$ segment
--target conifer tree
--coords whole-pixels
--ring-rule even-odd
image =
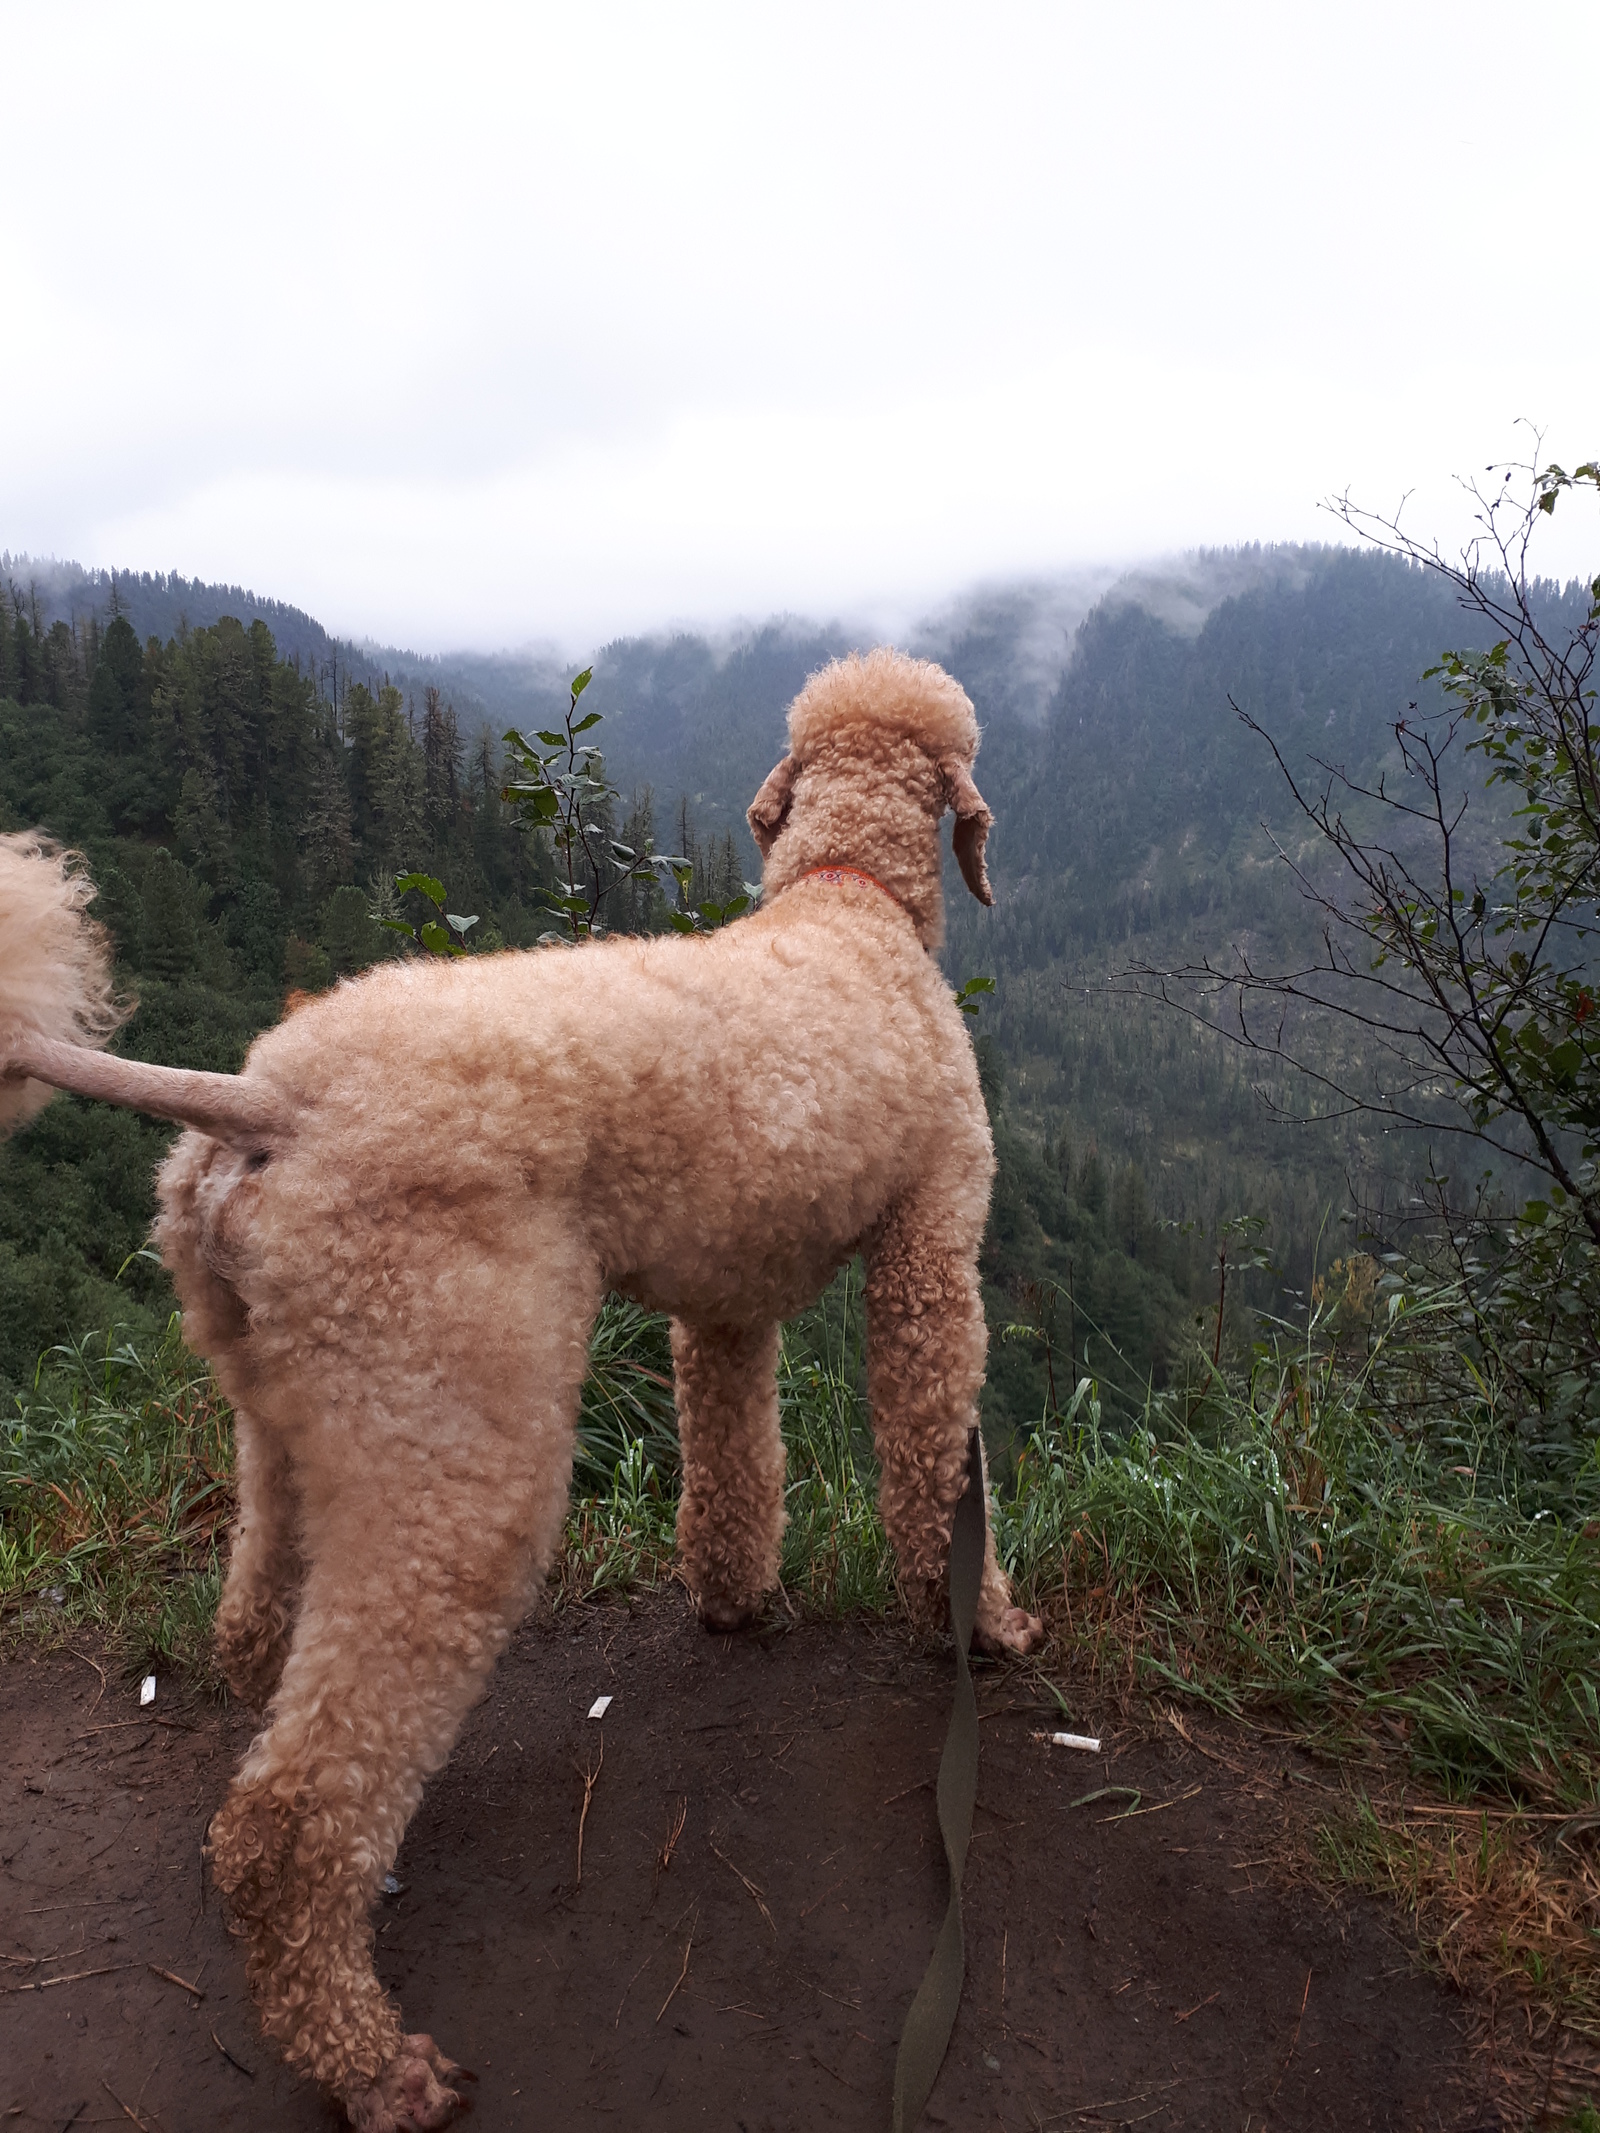
[[[190,879],[168,849],[161,847],[153,855],[146,878],[143,895],[144,940],[143,959],[145,969],[158,978],[174,979],[191,973],[197,961],[198,938]]]

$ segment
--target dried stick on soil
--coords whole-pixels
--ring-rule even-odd
[[[1243,1777],[1247,1774],[1241,1765],[1216,1752],[1194,1736],[1179,1713],[1168,1706],[1163,1713],[1166,1721],[1186,1744],[1210,1760],[1217,1763],[1234,1774]]]
[[[106,1966],[39,1981],[0,1987],[0,1993],[40,1992],[62,1984],[105,1975],[124,1970],[139,1967],[137,1963],[130,1962]]]
[[[85,1655],[67,1647],[67,1655],[92,1668],[100,1679],[100,1689],[86,1716],[92,1716],[106,1692],[107,1683],[104,1671],[97,1663]]]
[[[1296,2051],[1312,1979],[1312,1971],[1308,1966],[1308,1973],[1301,2005],[1289,2051],[1285,2059],[1273,2091],[1272,2101],[1274,2101]]]
[[[630,1978],[622,1996],[614,2021],[614,2029],[620,2025],[620,2016],[632,1986],[642,1974],[691,1909],[696,1908],[696,1900],[691,1898],[679,1915]]]
[[[680,1797],[670,1822],[666,1838],[657,1855],[656,1864],[656,1879],[669,1868],[676,1848],[685,1826],[687,1806],[686,1798]]]
[[[587,1766],[579,1773],[583,1780],[584,1790],[577,1841],[576,1886],[581,1887],[585,1827],[595,1784],[603,1767],[604,1751],[604,1741],[602,1736],[598,1758],[591,1771]]]
[[[136,2111],[119,2097],[109,2084],[102,2079],[102,2086],[128,2119],[143,2133],[150,2133],[150,2129]]]
[[[677,1993],[687,1973],[697,1919],[691,1925],[680,1972],[655,2019],[657,2026]]]
[[[1175,2015],[1175,2023],[1185,2023],[1195,2014],[1218,1999],[1220,1995],[1220,1987],[1206,1998],[1192,2007]]]
[[[154,1974],[193,1995],[197,2001],[204,1999],[206,1995],[197,1983],[191,1983],[172,1972],[147,1961],[146,1967]]]
[[[255,2071],[236,2058],[217,2035],[213,2028],[210,2032],[212,2040],[223,2057],[234,2067],[248,2078],[255,2079]]]
[[[777,1938],[777,1929],[760,1890],[712,1841],[710,1847],[716,1857],[730,1869],[746,1888],[773,1934]]]

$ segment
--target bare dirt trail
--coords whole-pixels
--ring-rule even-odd
[[[675,1588],[632,1606],[586,1607],[523,1629],[412,1825],[377,1927],[378,1968],[407,2015],[479,2074],[471,2123],[485,2129],[716,2128],[725,2133],[884,2133],[897,2035],[946,1900],[931,1786],[949,1706],[951,1663],[885,1628],[807,1625],[768,1639],[707,1639]],[[1045,1748],[1028,1678],[999,1668],[979,1675],[983,1762],[967,1886],[968,1979],[957,2030],[925,2124],[1025,2132],[1142,2124],[1153,2132],[1495,2132],[1468,2052],[1464,2003],[1419,1971],[1379,1906],[1328,1902],[1273,1878],[1294,1776],[1255,1760],[1245,1776],[1176,1739],[1110,1739],[1100,1759]],[[105,1694],[88,1658],[19,1651],[0,1672],[0,2129],[142,2124],[163,2133],[334,2131],[344,2121],[263,2046],[215,1898],[202,1900],[199,1840],[251,1729],[248,1715],[194,1705],[165,1683],[152,1724],[114,1671]],[[596,1763],[577,1882],[583,1771]],[[1082,1808],[1068,1803],[1104,1785],[1131,1789]],[[602,1723],[584,1716],[599,1694],[615,1698]]]

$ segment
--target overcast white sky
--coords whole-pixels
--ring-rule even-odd
[[[1460,535],[1450,477],[1518,453],[1527,416],[1566,462],[1600,453],[1600,275],[1595,274],[1600,6],[1581,4],[1194,5],[850,4],[407,6],[19,6],[0,0],[4,265],[0,318],[0,548],[236,581],[307,607],[332,628],[431,649],[555,640],[570,649],[658,623],[788,611],[902,618],[971,579],[1151,556],[1195,544],[1329,537],[1317,501],[1347,486],[1377,506],[1410,491],[1417,530]],[[1550,569],[1600,568],[1595,514],[1563,509],[1544,553]]]

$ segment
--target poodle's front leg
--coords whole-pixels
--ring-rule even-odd
[[[700,1617],[709,1630],[728,1631],[748,1623],[764,1593],[776,1584],[783,1523],[784,1449],[780,1433],[776,1383],[778,1328],[774,1325],[745,1328],[674,1321],[672,1341],[683,1466],[677,1533],[679,1556]]]
[[[954,1512],[967,1474],[969,1433],[977,1424],[977,1395],[983,1380],[987,1336],[974,1254],[953,1248],[935,1219],[919,1220],[915,1209],[900,1209],[889,1218],[870,1248],[867,1284],[869,1395],[881,1472],[879,1499],[885,1527],[895,1550],[903,1586],[914,1613],[930,1623],[944,1620],[946,1570]],[[1029,1653],[1043,1642],[1040,1620],[1014,1605],[1008,1581],[996,1561],[991,1522],[977,1612],[976,1641],[984,1650]]]
[[[234,1415],[238,1501],[227,1579],[215,1621],[214,1636],[219,1662],[230,1688],[245,1702],[263,1708],[276,1687],[284,1663],[301,1574],[295,1538],[298,1500],[291,1462],[280,1440],[238,1407]]]

